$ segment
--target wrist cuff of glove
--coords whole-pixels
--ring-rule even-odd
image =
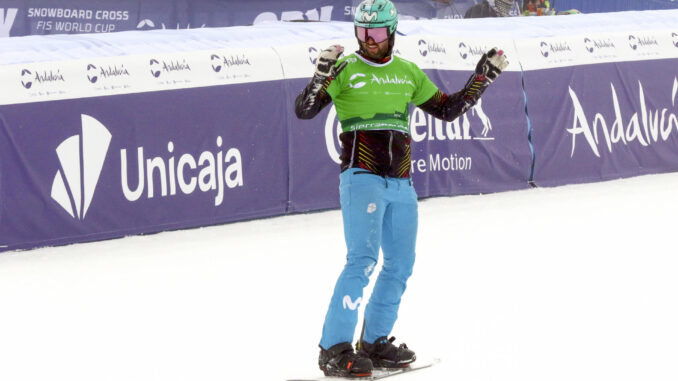
[[[469,79],[467,83],[464,88],[463,95],[464,100],[469,101],[476,102],[480,97],[485,90],[489,85],[491,81],[485,75],[481,74],[474,73]]]
[[[333,79],[334,78],[316,74],[314,74],[308,86],[309,95],[313,97],[320,96],[327,93],[327,89]]]

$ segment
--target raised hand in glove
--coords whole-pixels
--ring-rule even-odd
[[[317,60],[315,74],[318,76],[326,78],[336,78],[346,65],[348,63],[344,62],[338,66],[334,66],[343,53],[344,49],[341,45],[333,45],[319,53]]]
[[[497,48],[493,48],[483,55],[476,66],[475,73],[469,79],[463,91],[463,99],[467,102],[466,109],[474,105],[488,86],[494,81],[509,64],[502,50]]]
[[[343,53],[344,49],[341,45],[333,45],[319,53],[317,60],[315,72],[309,83],[299,96],[295,99],[295,112],[298,118],[303,119],[308,119],[312,118],[320,112],[331,100],[326,91],[332,80],[337,77],[348,62],[344,62],[338,66],[334,66]]]
[[[477,75],[481,75],[487,78],[490,83],[494,81],[509,64],[503,51],[495,47],[490,50],[481,57],[476,67],[475,72]]]

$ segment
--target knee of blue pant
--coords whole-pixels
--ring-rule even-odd
[[[362,281],[365,286],[369,281],[369,277],[373,272],[377,261],[372,258],[364,256],[362,257],[349,257],[345,266],[344,271],[345,274],[354,276],[359,277]]]
[[[382,271],[383,271],[400,280],[405,283],[409,278],[412,275],[415,257],[414,252],[410,255],[405,255],[401,256],[396,259],[385,260]]]

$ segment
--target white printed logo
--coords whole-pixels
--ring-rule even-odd
[[[414,142],[431,141],[492,141],[496,139],[489,134],[492,130],[492,122],[489,116],[483,111],[482,97],[477,103],[463,115],[451,122],[446,122],[435,118],[416,107],[409,119],[410,133]],[[327,152],[334,163],[341,164],[341,143],[340,136],[342,132],[341,124],[337,119],[336,107],[332,105],[327,116],[324,129]],[[471,125],[478,126],[478,120],[482,126],[482,130],[479,136],[472,134]]]
[[[11,29],[15,20],[19,8],[7,8],[9,9],[0,8],[0,37],[9,37]]]
[[[572,135],[572,144],[571,157],[574,156],[577,135],[582,134],[592,151],[597,157],[602,157],[598,146],[601,140],[598,131],[602,131],[608,152],[612,153],[614,144],[620,143],[627,145],[635,141],[644,147],[649,146],[660,141],[668,141],[674,129],[678,131],[678,114],[671,112],[670,107],[658,108],[653,110],[647,106],[644,90],[640,80],[638,84],[639,91],[640,113],[636,111],[630,118],[627,123],[624,119],[614,85],[610,83],[614,115],[614,121],[606,120],[602,113],[596,113],[591,124],[587,118],[582,105],[575,91],[569,86],[569,92],[574,108],[574,116],[573,127],[566,130]],[[674,78],[670,101],[671,107],[676,108],[676,95],[678,91],[678,78]]]
[[[377,208],[377,207],[375,203],[370,203],[367,208],[367,213],[370,214],[375,212]]]
[[[343,308],[345,309],[356,310],[362,301],[362,297],[358,297],[354,303],[349,295],[345,295],[343,299]]]
[[[369,265],[369,266],[365,268],[364,272],[365,276],[367,276],[369,277],[372,272],[373,271],[376,264],[376,262],[374,262]]]
[[[171,157],[156,156],[147,158],[143,146],[137,147],[136,154],[137,161],[136,170],[136,176],[131,175],[136,167],[127,163],[132,161],[127,157],[134,158],[134,153],[128,155],[127,148],[120,149],[121,181],[124,197],[131,202],[139,200],[146,189],[148,198],[152,200],[158,192],[161,197],[174,196],[179,192],[188,195],[192,194],[197,190],[204,192],[210,192],[215,191],[214,206],[220,206],[224,200],[225,190],[243,186],[243,176],[242,157],[240,151],[236,148],[230,148],[224,153],[221,149],[223,142],[222,136],[218,136],[216,140],[217,153],[207,150],[195,155],[187,152],[180,155],[177,159],[174,155],[175,149],[173,141],[167,142],[167,152]],[[129,180],[137,177],[136,187],[132,187]],[[159,185],[160,191],[156,191]]]
[[[317,8],[310,9],[305,12],[293,10],[294,11],[285,11],[281,13],[280,20],[274,12],[262,12],[256,16],[252,23],[256,24],[264,22],[287,21],[299,21],[303,20],[312,21],[331,21],[333,6],[324,6],[320,7],[320,13]]]
[[[155,25],[153,21],[149,19],[143,19],[143,20],[139,22],[136,28],[139,29],[143,29],[147,27],[151,28],[155,28]]]
[[[363,17],[363,21],[368,22],[372,22],[370,21],[374,20],[376,21],[378,16],[377,12],[374,12],[370,14],[367,12],[363,12],[362,19]]]
[[[358,89],[364,87],[366,84],[366,82],[360,82],[353,84],[354,83],[349,83],[349,87],[356,89]],[[348,79],[351,81],[355,80],[357,78],[362,78],[366,76],[365,74],[361,73],[355,73]]]
[[[340,154],[340,150],[338,150],[335,141],[341,145],[340,140],[340,135],[342,132],[342,128],[340,123],[337,119],[337,114],[336,109],[334,105],[332,105],[328,114],[325,125],[325,137],[326,147],[328,151],[330,158],[337,164],[341,164]],[[334,139],[336,134],[336,140]]]
[[[98,121],[89,115],[81,114],[81,134],[72,136],[63,141],[56,149],[57,155],[59,159],[60,167],[54,178],[51,191],[51,197],[74,218],[81,220],[85,217],[92,200],[102,169],[111,138],[111,133]]]
[[[156,28],[155,23],[150,19],[143,19],[137,24],[136,29],[149,29]],[[181,29],[192,29],[191,25],[192,24],[188,23],[185,28],[178,22],[174,28],[178,30]],[[161,29],[171,29],[172,25],[167,26],[165,23],[161,23]],[[204,28],[207,26],[204,22],[199,28]],[[192,27],[195,28],[197,27]]]

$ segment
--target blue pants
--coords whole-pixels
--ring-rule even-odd
[[[381,246],[384,256],[384,263],[365,311],[365,328],[363,340],[371,343],[380,337],[389,335],[397,318],[400,301],[415,260],[415,248],[418,220],[417,195],[409,179],[384,178],[353,167],[343,172],[340,177],[340,197],[347,250],[347,262],[336,284],[324,325],[320,345],[326,349],[343,342],[352,343],[355,329],[358,319],[358,306],[362,303],[363,289],[369,282],[369,278],[377,262]]]

